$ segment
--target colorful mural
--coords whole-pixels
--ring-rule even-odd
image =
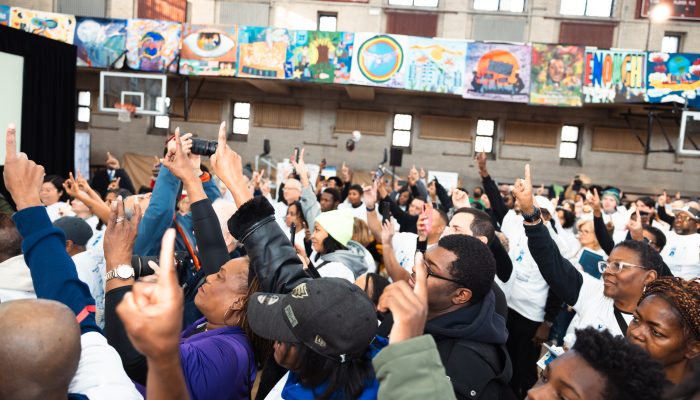
[[[179,73],[185,75],[235,76],[237,55],[237,27],[216,27],[201,25],[183,24],[182,42],[179,65]]]
[[[74,43],[77,47],[77,65],[100,68],[108,68],[117,60],[113,67],[118,69],[122,68],[125,57],[122,57],[126,48],[126,30],[127,20],[107,19],[98,18],[78,17],[77,20],[76,31]]]
[[[463,97],[468,98],[484,100],[516,102],[525,103],[529,101],[530,79],[530,66],[531,50],[530,46],[472,42],[468,44],[466,61],[465,78],[466,83]]]
[[[239,28],[238,41],[239,41],[238,66],[237,76],[242,77],[277,79],[285,79],[285,73],[284,69],[289,43],[289,38],[287,30],[283,29],[264,27],[252,27],[247,26]]]
[[[408,46],[408,37],[400,35],[387,35],[371,33],[355,33],[355,45],[356,51],[352,60],[351,82],[357,84],[401,88],[405,87],[405,50]]]
[[[11,11],[11,7],[9,6],[4,5],[0,5],[0,25],[8,26],[10,23]]]
[[[653,103],[665,103],[669,102],[686,103],[695,108],[700,108],[700,54],[676,53],[649,53],[647,65],[647,91],[646,101]]]
[[[587,49],[585,55],[583,86],[582,90],[585,103],[610,103],[643,102],[646,89],[646,52],[629,50],[609,50]]]
[[[540,44],[532,44],[531,69],[530,104],[539,105],[566,106],[573,106],[578,107],[582,105],[581,90],[583,69],[584,47]]]
[[[288,48],[285,66],[285,78],[290,79],[304,81],[327,83],[347,83],[350,79],[350,73],[352,60],[354,37],[354,33],[348,32],[326,32],[297,30],[299,31],[289,31],[290,44]]]
[[[406,89],[453,94],[462,94],[464,85],[463,76],[467,46],[467,41],[448,40],[411,37],[406,55]]]
[[[143,71],[161,71],[177,72],[177,66],[176,62],[179,52],[181,24],[172,22],[143,19],[129,19],[127,25],[127,37],[126,46],[128,51],[127,56],[127,64],[130,68]]]
[[[71,15],[54,13],[31,10],[17,7],[12,7],[10,13],[10,26],[16,29],[24,30],[24,31],[71,44],[73,43],[75,30],[76,21],[75,17]]]

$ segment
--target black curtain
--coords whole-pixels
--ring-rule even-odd
[[[0,25],[0,51],[24,57],[24,78],[23,82],[21,151],[25,152],[29,158],[44,166],[47,174],[57,174],[65,177],[73,169],[76,104],[76,47],[68,44]],[[0,188],[7,198],[4,182],[0,182]],[[3,125],[0,136],[4,141],[6,127]]]

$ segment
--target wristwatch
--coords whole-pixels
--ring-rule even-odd
[[[106,282],[110,281],[111,279],[116,278],[123,280],[127,280],[134,277],[134,269],[131,265],[125,264],[120,264],[115,268],[110,271],[106,273]]]
[[[530,214],[524,213],[526,212],[521,212],[522,217],[524,218],[525,222],[531,223],[536,221],[537,220],[541,217],[541,212],[539,208],[538,207],[534,207],[534,211]]]

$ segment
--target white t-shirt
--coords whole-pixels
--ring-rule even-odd
[[[46,207],[46,210],[51,222],[53,223],[56,220],[64,216],[73,216],[75,215],[72,210],[70,205],[64,202],[60,201]]]
[[[680,235],[672,231],[665,233],[667,242],[661,253],[662,257],[675,277],[676,276],[689,280],[700,276],[700,234],[698,233],[687,235]]]
[[[71,256],[75,264],[78,276],[80,280],[88,285],[91,294],[96,304],[96,313],[95,318],[99,327],[104,327],[105,284],[104,277],[106,273],[104,263],[100,262],[99,257],[89,250]]]
[[[267,395],[264,400],[282,400],[282,392],[287,381],[289,377],[289,370],[276,384]]]
[[[353,207],[347,200],[337,206],[339,210],[348,210],[354,218],[357,218],[367,222],[367,210],[365,205],[363,201],[357,208]],[[376,213],[376,208],[375,211]]]
[[[91,399],[121,400],[126,399],[143,399],[143,398],[125,372],[119,355],[107,342],[106,338],[98,332],[91,331],[81,335],[81,353],[78,368],[69,386],[69,393],[83,394]]]
[[[575,341],[575,330],[587,327],[592,327],[598,330],[608,329],[612,335],[623,336],[627,333],[622,331],[614,314],[614,302],[611,298],[605,297],[603,293],[604,287],[603,281],[595,278],[587,274],[582,273],[583,281],[577,302],[573,307],[577,314],[570,326],[564,339],[564,343],[568,348],[572,347]],[[627,325],[633,318],[632,314],[621,313]]]
[[[332,261],[327,263],[321,258],[316,259],[317,254],[315,250],[314,250],[309,258],[316,268],[321,277],[332,277],[345,279],[352,283],[355,282],[354,274],[350,268],[339,262]]]

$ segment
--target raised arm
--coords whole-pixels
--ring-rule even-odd
[[[487,155],[482,151],[477,157],[477,162],[484,189],[484,191],[491,205],[491,209],[499,225],[502,224],[504,218],[508,211],[504,201],[496,184],[490,176],[487,167]]]
[[[588,200],[593,209],[594,221],[594,231],[597,239],[603,251],[609,255],[613,249],[615,244],[612,238],[608,232],[607,228],[602,215],[602,209],[599,194],[595,188],[594,188],[592,197]]]
[[[381,236],[382,242],[382,256],[384,265],[391,279],[395,282],[402,281],[400,280],[407,281],[410,277],[410,273],[402,267],[396,258],[393,247],[394,227],[391,221],[388,220],[383,223]]]
[[[104,223],[107,223],[109,216],[109,208],[104,201],[102,201],[94,190],[92,190],[84,179],[79,176],[78,180],[75,180],[71,172],[69,174],[69,178],[64,181],[63,186],[64,189],[68,195],[83,202],[90,210],[94,214]]]

